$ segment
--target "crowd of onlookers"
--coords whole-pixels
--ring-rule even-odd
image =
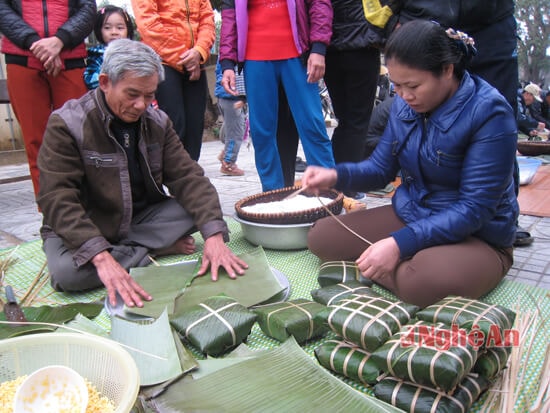
[[[548,129],[549,97],[536,84],[527,84],[516,94],[515,81],[518,77],[515,30],[514,1],[498,0],[476,5],[456,0],[458,13],[436,1],[398,1],[364,2],[349,0],[314,0],[306,8],[302,3],[296,4],[296,15],[289,15],[285,0],[276,1],[270,8],[251,0],[246,10],[232,0],[222,2],[218,87],[230,101],[223,112],[228,116],[236,114],[240,123],[245,121],[234,75],[243,75],[247,90],[248,116],[247,125],[255,142],[256,167],[265,191],[293,184],[298,140],[302,142],[307,164],[331,167],[338,163],[359,161],[372,153],[389,112],[388,102],[371,115],[377,96],[381,52],[389,35],[403,24],[414,19],[437,21],[443,26],[468,32],[475,41],[476,54],[468,63],[466,70],[485,79],[504,96],[517,115],[519,131],[533,137],[541,135],[541,130]],[[165,77],[158,87],[153,105],[167,113],[184,147],[195,161],[200,157],[208,86],[204,67],[216,38],[214,13],[209,0],[191,0],[187,9],[171,9],[171,3],[163,0],[131,0],[133,18],[122,8],[108,5],[98,9],[95,0],[68,0],[59,4],[45,2],[49,12],[43,15],[40,7],[22,7],[22,0],[0,1],[0,30],[3,34],[2,49],[6,59],[9,94],[15,114],[21,126],[35,191],[39,190],[36,160],[49,115],[67,101],[97,87],[104,51],[112,39],[134,38],[134,32],[161,57],[165,70]],[[243,175],[236,163],[242,127],[228,128],[240,136],[226,135],[226,149],[220,154],[221,172],[228,175]],[[338,123],[330,140],[326,132],[317,85],[322,78],[326,82]],[[352,191],[345,195],[359,200],[365,194]],[[86,40],[93,31],[96,42],[87,48]],[[247,25],[241,25],[238,16],[250,17]]]

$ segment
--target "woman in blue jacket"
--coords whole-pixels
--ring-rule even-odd
[[[494,288],[506,274],[513,262],[513,245],[518,208],[513,183],[513,168],[517,138],[516,126],[513,111],[496,89],[480,78],[469,74],[464,68],[475,52],[472,39],[462,33],[446,30],[434,22],[418,20],[406,23],[391,35],[385,51],[386,64],[398,95],[392,107],[388,125],[377,148],[369,159],[358,163],[340,163],[333,169],[309,167],[304,174],[301,183],[315,190],[333,186],[341,190],[366,191],[386,186],[401,171],[402,181],[392,200],[392,205],[352,213],[339,218],[348,228],[343,227],[332,216],[318,221],[309,233],[309,248],[323,260],[356,260],[362,275],[386,287],[406,302],[426,306],[448,295],[460,295],[477,298]]]

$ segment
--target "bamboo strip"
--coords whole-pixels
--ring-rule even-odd
[[[45,273],[44,269],[45,270],[47,264],[46,260],[40,269],[38,275],[36,276],[31,284],[23,296],[20,300],[20,302],[22,306],[26,306],[27,302],[27,300],[29,296],[37,284],[43,276]]]
[[[48,277],[44,277],[33,293],[30,299],[29,300],[29,306],[31,306],[35,300],[37,296],[42,290],[49,280],[49,278]]]

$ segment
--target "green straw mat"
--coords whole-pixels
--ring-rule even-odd
[[[265,252],[270,266],[280,271],[287,276],[291,286],[291,293],[289,299],[312,299],[310,292],[319,287],[317,279],[320,264],[320,260],[307,250],[283,251],[266,249]],[[498,287],[482,299],[486,302],[500,305],[523,312],[539,312],[542,320],[550,321],[550,295],[547,290],[512,281],[504,280]],[[41,239],[20,245],[15,248],[0,250],[0,261],[10,256],[14,260],[6,270],[5,284],[11,284],[19,297],[25,293],[38,274],[45,261]],[[526,375],[523,381],[523,390],[515,407],[515,412],[529,411],[530,401],[539,393],[538,382],[545,355],[549,329],[545,326],[532,326],[540,331],[536,336],[529,359],[522,362],[526,370]],[[69,294],[54,292],[48,282],[33,301],[33,306],[49,304],[64,304],[80,302],[103,302],[105,295],[105,289],[99,289],[84,293]],[[225,218],[231,230],[229,247],[239,255],[256,247],[244,239],[240,226],[237,222],[230,218]],[[267,337],[255,323],[247,342],[248,346],[254,349],[268,349],[281,345],[278,341]],[[189,256],[173,256],[160,258],[156,261],[161,265],[200,258],[203,242],[199,235],[196,239],[199,252]],[[306,343],[301,347],[314,359],[314,349],[326,340],[336,338],[329,333],[326,337]],[[104,329],[110,330],[110,319],[104,309],[94,321]],[[342,377],[342,379],[355,388],[373,396],[373,391],[357,382]],[[478,412],[487,395],[487,391],[472,407],[471,412]],[[388,297],[393,297],[390,293],[375,285],[374,290]]]

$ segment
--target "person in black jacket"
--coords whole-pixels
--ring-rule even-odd
[[[518,108],[516,93],[516,87],[518,80],[517,39],[517,25],[514,15],[515,5],[513,0],[404,0],[399,18],[399,24],[415,19],[424,19],[436,21],[445,27],[450,27],[468,33],[474,40],[478,53],[471,61],[467,68],[470,73],[479,75],[497,89],[506,99],[517,115]],[[530,245],[534,240],[529,232],[518,226],[515,246]],[[516,162],[515,174],[516,194],[519,194],[519,169]]]
[[[338,124],[332,135],[332,146],[335,162],[357,162],[363,159],[367,130],[374,104],[380,65],[380,50],[397,22],[400,1],[382,1],[376,6],[371,2],[364,2],[360,0],[331,0],[334,14],[332,26],[333,33],[326,55],[326,69],[324,79],[330,95],[334,111]],[[359,198],[365,195],[346,191],[347,196]]]

